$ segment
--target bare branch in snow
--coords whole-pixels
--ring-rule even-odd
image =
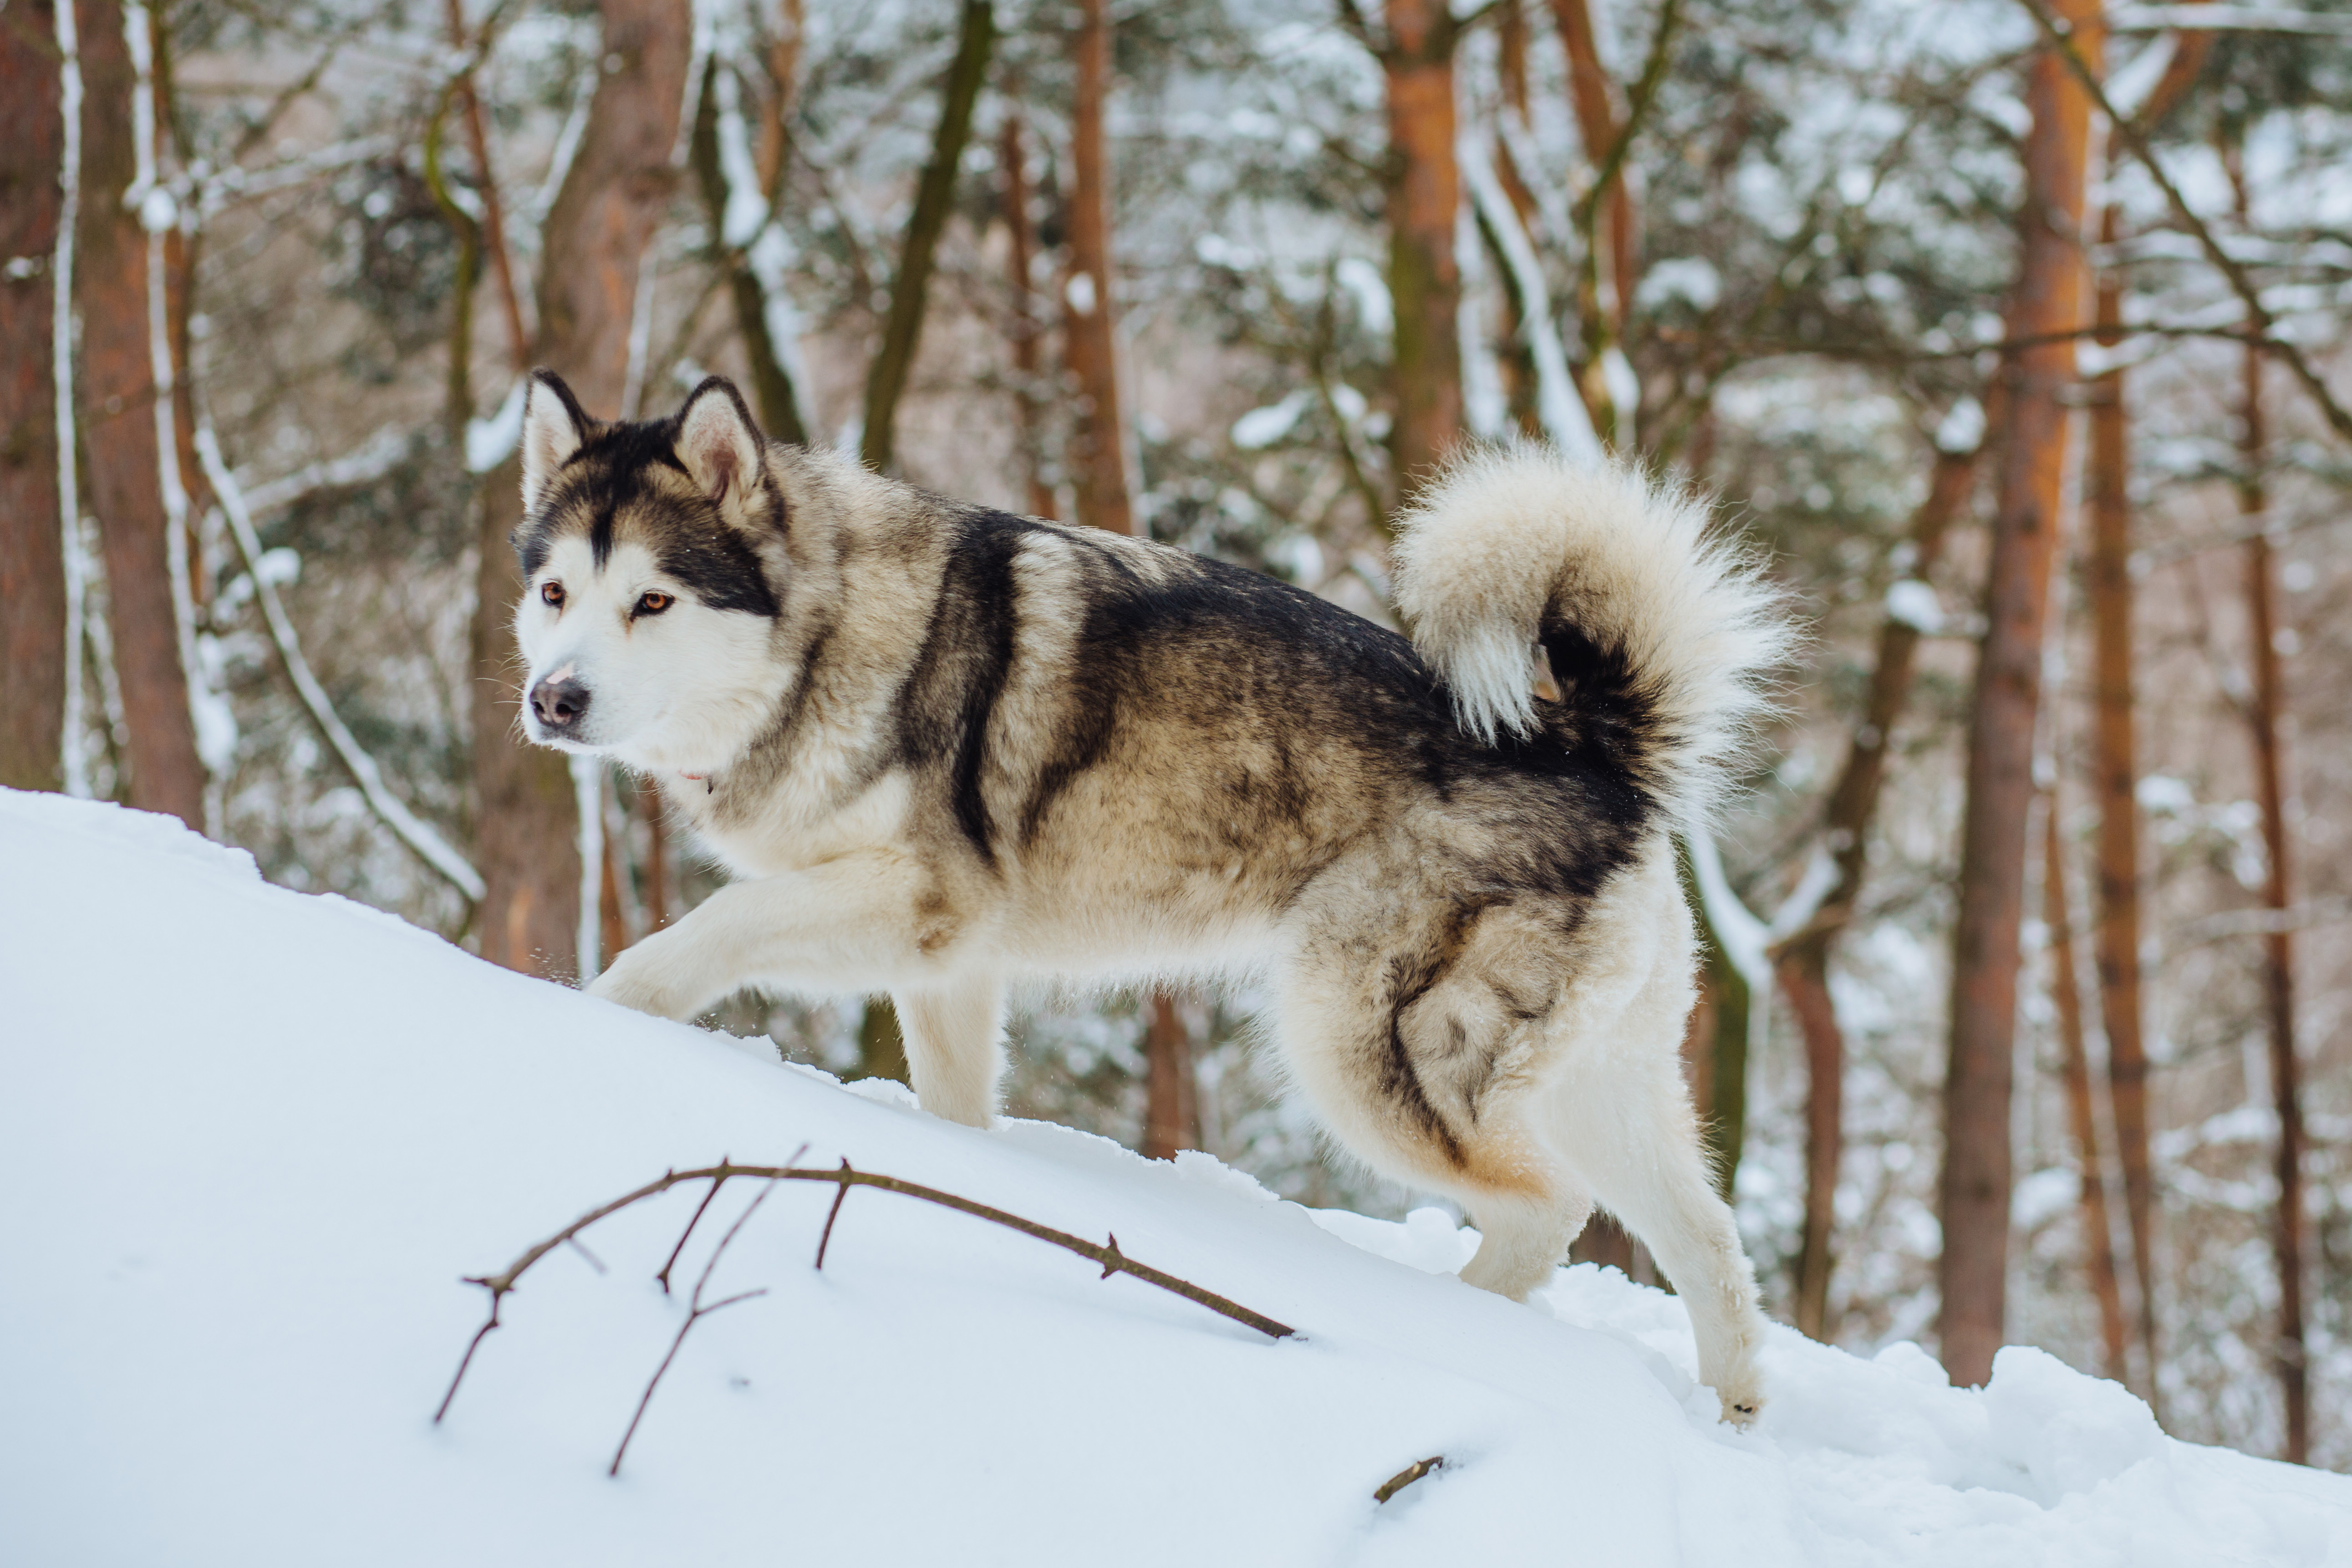
[[[772,1178],[724,1232],[705,1264],[689,1297],[688,1313],[647,1384],[608,1468],[608,1476],[616,1476],[628,1447],[659,1384],[691,1330],[705,1317],[731,1305],[768,1294],[765,1288],[743,1291],[705,1306],[702,1297],[717,1265],[740,1231],[774,1189],[775,1182]]]
[[[695,1322],[715,1310],[764,1292],[750,1291],[703,1306],[700,1298],[719,1256],[777,1183],[794,1181],[834,1184],[837,1189],[816,1258],[818,1268],[849,1188],[871,1187],[951,1209],[1038,1239],[1100,1265],[1103,1279],[1120,1273],[1185,1299],[1277,1341],[1293,1335],[1297,1330],[1231,1300],[1123,1255],[1113,1235],[1101,1245],[940,1189],[856,1169],[845,1158],[836,1168],[744,1164],[723,1159],[711,1166],[673,1171],[590,1211],[524,1251],[501,1273],[467,1278],[466,1281],[489,1293],[488,1314],[472,1336],[433,1419],[444,1420],[481,1342],[500,1325],[503,1300],[539,1261],[604,1218],[678,1186],[700,1181],[711,1184],[656,1279],[667,1291],[668,1278],[692,1233],[725,1182],[738,1178],[758,1179],[769,1184],[721,1237],[688,1300],[689,1313],[647,1389],[628,1430],[633,1434],[655,1387]],[[629,1439],[625,1435],[610,1473],[615,1473]]]
[[[1444,1468],[1446,1462],[1444,1456],[1438,1455],[1418,1460],[1386,1481],[1372,1494],[1375,1504],[1383,1504],[1409,1486],[1430,1474]]]

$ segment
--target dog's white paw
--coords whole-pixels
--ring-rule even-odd
[[[663,967],[641,945],[616,957],[614,964],[587,987],[587,994],[654,1016],[679,1020],[690,1017],[694,1010],[690,1000],[683,997],[663,972]]]
[[[1726,1379],[1717,1385],[1723,1420],[1736,1428],[1747,1429],[1759,1418],[1764,1405],[1760,1377],[1751,1369],[1741,1374]]]

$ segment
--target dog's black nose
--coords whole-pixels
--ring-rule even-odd
[[[541,724],[547,730],[560,731],[574,727],[590,706],[590,692],[584,685],[576,679],[567,678],[560,680],[541,680],[530,693],[532,708]]]

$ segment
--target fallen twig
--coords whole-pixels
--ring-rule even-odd
[[[1441,1454],[1419,1460],[1391,1478],[1375,1491],[1373,1499],[1376,1504],[1383,1504],[1407,1487],[1445,1466],[1445,1459]]]
[[[649,1380],[608,1468],[608,1476],[616,1476],[626,1450],[660,1382],[691,1330],[703,1317],[741,1301],[767,1294],[765,1288],[740,1292],[707,1306],[702,1304],[702,1294],[720,1258],[740,1229],[775,1188],[772,1180],[751,1202],[722,1236],[705,1264],[689,1298],[689,1311],[663,1358]],[[714,1182],[710,1195],[715,1195],[721,1183]]]
[[[719,1257],[777,1183],[793,1181],[824,1183],[836,1186],[814,1261],[820,1269],[849,1188],[862,1185],[924,1201],[1004,1226],[1098,1263],[1104,1279],[1124,1273],[1280,1341],[1296,1333],[1293,1328],[1213,1292],[1125,1256],[1113,1234],[1101,1245],[940,1189],[854,1168],[845,1158],[835,1168],[743,1164],[725,1159],[710,1166],[671,1172],[590,1211],[529,1248],[500,1273],[466,1278],[466,1281],[489,1293],[488,1314],[471,1338],[433,1419],[444,1420],[482,1342],[502,1324],[502,1301],[540,1260],[605,1217],[685,1184],[710,1183],[656,1279],[667,1294],[669,1277],[693,1232],[726,1182],[741,1176],[770,1184],[730,1226],[713,1250],[688,1300],[688,1316],[646,1389],[608,1473],[614,1473],[658,1384],[693,1326],[702,1317],[765,1291],[747,1291],[704,1306],[700,1298]],[[1413,1476],[1392,1481],[1391,1488],[1407,1484]]]

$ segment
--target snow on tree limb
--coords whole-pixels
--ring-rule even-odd
[[[1586,408],[1577,393],[1552,318],[1549,297],[1539,262],[1517,214],[1476,136],[1466,134],[1460,138],[1456,158],[1478,213],[1497,237],[1522,299],[1522,329],[1533,355],[1538,384],[1538,416],[1548,435],[1565,452],[1579,460],[1599,462],[1603,453]]]
[[[268,627],[289,677],[316,724],[351,773],[369,805],[403,842],[432,868],[475,901],[484,895],[481,875],[431,826],[415,815],[387,789],[378,765],[341,721],[302,652],[293,626],[273,585],[260,569],[261,547],[242,492],[223,458],[213,429],[205,423],[195,433],[195,447],[251,577]]]

